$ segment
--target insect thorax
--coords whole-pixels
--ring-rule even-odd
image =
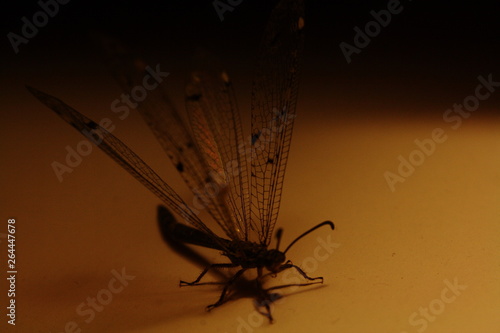
[[[252,268],[265,267],[270,271],[276,271],[281,264],[285,261],[285,254],[275,249],[268,250],[266,245],[253,242],[237,240],[232,240],[228,247],[228,251],[223,253],[226,256],[230,259],[232,263],[237,264],[245,268]]]

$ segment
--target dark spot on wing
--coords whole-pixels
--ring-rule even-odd
[[[192,101],[199,101],[201,99],[202,95],[203,94],[194,94],[187,96],[187,100]]]
[[[87,126],[93,129],[97,129],[98,128],[98,124],[93,121],[90,121],[86,123]]]
[[[176,168],[179,172],[183,172],[184,171],[184,167],[183,163],[179,162],[176,164]]]
[[[186,146],[189,148],[193,148],[194,146],[193,142],[189,141],[190,142],[187,142]]]
[[[251,143],[253,146],[259,138],[261,134],[261,131],[257,132],[259,133],[252,134]]]
[[[267,163],[268,164],[273,164],[274,163],[274,159],[270,158],[268,158]]]

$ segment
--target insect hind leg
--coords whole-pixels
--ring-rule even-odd
[[[215,303],[207,306],[206,309],[208,311],[212,310],[212,309],[221,305],[226,301],[225,297],[230,286],[248,269],[246,268],[242,268],[237,272],[226,282],[224,287],[221,293],[219,300]]]
[[[225,284],[222,282],[203,282],[201,283],[199,282],[203,277],[210,269],[217,268],[231,268],[239,266],[232,263],[216,263],[210,265],[205,268],[197,278],[197,279],[192,282],[188,282],[181,280],[179,284],[180,287],[187,286],[203,285],[212,284]]]

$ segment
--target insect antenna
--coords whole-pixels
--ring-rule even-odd
[[[299,240],[303,237],[315,230],[325,225],[329,225],[330,226],[332,230],[334,230],[334,226],[333,222],[329,221],[325,221],[317,225],[305,232],[299,236],[293,241],[290,244],[285,250],[283,253],[287,254],[286,253],[291,247],[293,245]],[[278,229],[278,231],[277,234],[279,231]]]
[[[276,231],[276,237],[277,241],[276,250],[279,250],[279,248],[283,232],[283,230],[284,229],[280,228]]]

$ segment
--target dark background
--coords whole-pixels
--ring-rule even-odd
[[[339,47],[341,41],[353,45],[354,27],[364,28],[365,24],[372,20],[371,10],[379,11],[387,8],[388,1],[306,1],[306,47],[304,63],[304,93],[314,92],[317,98],[329,98],[339,112],[356,113],[358,109],[368,107],[382,108],[387,112],[397,111],[398,115],[406,115],[434,110],[440,114],[454,102],[459,102],[474,91],[478,75],[498,75],[499,43],[498,5],[493,1],[401,1],[402,12],[392,16],[390,24],[381,31],[360,54],[353,54],[351,63],[347,64]],[[36,2],[9,3],[3,10],[4,38],[1,46],[4,59],[1,66],[4,71],[30,70],[36,76],[46,75],[47,66],[78,62],[92,72],[98,62],[99,51],[88,39],[89,32],[102,31],[117,37],[151,60],[169,62],[169,70],[182,77],[189,69],[189,60],[199,47],[207,48],[225,63],[231,73],[250,78],[259,40],[275,1],[243,1],[230,12],[224,12],[224,21],[220,21],[211,1],[72,1],[59,7],[59,12],[27,45],[21,45],[19,54],[15,55],[5,35],[9,31],[20,33],[22,16],[30,18],[40,8]],[[497,105],[498,95],[489,101]]]

